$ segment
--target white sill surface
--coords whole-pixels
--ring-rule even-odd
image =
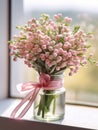
[[[73,126],[83,128],[87,128],[95,130],[97,129],[98,130],[98,109],[93,107],[78,106],[76,105],[66,105],[65,116],[65,117],[62,121],[56,122],[54,122],[62,125],[64,125]],[[10,117],[10,114],[11,112],[20,101],[19,99],[3,99],[5,100],[0,100],[0,116],[6,117]],[[32,107],[26,115],[25,115],[23,119],[28,120],[34,120],[32,116],[33,112],[33,108]]]

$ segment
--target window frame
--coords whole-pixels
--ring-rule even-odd
[[[8,52],[9,53],[7,41],[9,40],[10,36],[10,0],[1,0],[0,3],[1,3],[0,6],[1,6],[0,8],[1,18],[0,23],[1,27],[0,38],[1,43],[0,52],[1,57],[0,60],[1,65],[0,70],[0,82],[1,86],[0,90],[1,88],[0,95],[0,99],[6,98],[10,97],[10,90],[9,86],[10,82],[9,83],[10,75],[9,76],[10,69],[9,65],[10,61],[9,56]]]

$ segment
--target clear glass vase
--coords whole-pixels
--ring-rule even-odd
[[[60,79],[62,83],[61,82],[62,87],[61,85],[59,89],[51,90],[45,90],[41,89],[34,102],[34,118],[38,120],[49,121],[55,121],[60,120],[64,118],[65,110],[65,89],[63,85],[63,77],[65,76],[61,75],[56,75],[54,76],[53,74],[52,79],[53,80],[57,79],[56,80]]]

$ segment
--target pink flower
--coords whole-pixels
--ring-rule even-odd
[[[62,58],[63,57],[59,56],[57,58],[57,63],[60,62],[61,62]]]
[[[72,53],[70,52],[68,52],[67,55],[69,58],[72,57]]]
[[[98,62],[96,62],[96,66],[98,66]]]
[[[46,64],[49,64],[51,62],[49,61],[51,60],[47,59],[45,60]]]
[[[54,49],[54,53],[57,53],[57,55],[59,51],[58,50],[58,49]]]
[[[41,34],[41,30],[37,30],[37,33],[40,34]]]
[[[66,58],[68,56],[67,53],[68,55],[67,51],[63,51],[63,54]]]
[[[91,52],[89,56],[92,57],[94,56],[94,53]]]
[[[67,66],[66,62],[62,62],[64,63],[61,63],[60,68],[63,68]]]
[[[57,68],[56,66],[56,70],[59,71],[60,69],[59,65]]]
[[[48,57],[49,57],[49,52],[45,52],[45,56]]]
[[[53,51],[53,47],[52,46],[48,46],[49,51]]]
[[[61,48],[58,49],[60,55],[61,54],[63,53],[63,49]]]
[[[59,13],[57,14],[60,19],[62,16],[62,15],[63,14]]]
[[[42,45],[42,49],[46,49],[46,45]]]
[[[13,60],[16,61],[17,61],[17,57],[14,56]]]
[[[73,29],[70,25],[71,20],[72,22],[72,18],[67,17],[63,17],[62,14],[59,13],[53,16],[54,19],[49,19],[48,15],[43,15],[37,20],[34,18],[28,21],[27,25],[22,27],[17,27],[21,30],[19,34],[20,35],[15,35],[9,46],[9,47],[11,51],[10,55],[12,55],[15,61],[19,58],[23,59],[25,64],[29,67],[33,67],[40,72],[46,72],[50,74],[51,73],[51,69],[53,69],[53,70],[52,74],[56,74],[54,73],[61,71],[59,70],[64,70],[68,68],[70,69],[69,75],[71,75],[74,73],[76,73],[80,66],[83,65],[87,64],[87,62],[92,60],[93,56],[93,53],[88,56],[87,57],[86,53],[88,54],[89,45],[90,44],[86,41],[93,36],[89,33],[85,33],[79,26],[75,26]]]
[[[82,62],[82,64],[87,64],[87,59],[84,59]]]
[[[42,50],[43,49],[39,48],[38,47],[37,52],[42,52]]]
[[[56,65],[56,61],[52,61],[51,63],[52,67],[54,65]]]
[[[57,57],[58,54],[54,52],[53,55],[53,57]]]
[[[72,18],[66,17],[64,18],[65,22],[66,22],[70,23],[72,20]]]
[[[49,55],[48,59],[49,58],[51,60],[55,57],[53,55]]]
[[[58,19],[58,15],[54,15],[53,17],[54,19]]]
[[[27,26],[26,31],[31,31],[31,29],[32,28],[28,27]]]

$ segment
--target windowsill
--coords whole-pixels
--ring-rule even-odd
[[[83,128],[94,129],[98,129],[98,109],[93,107],[80,106],[72,105],[66,105],[65,118],[64,120],[63,120],[55,123],[65,126],[63,125],[67,126],[70,126]],[[11,112],[20,101],[21,100],[15,99],[3,99],[5,100],[0,100],[0,116],[3,117],[9,117]],[[30,113],[34,113],[32,111],[32,107],[29,112],[24,116],[24,120],[32,120],[36,121],[33,119],[32,118],[32,114]],[[52,123],[54,123],[53,121]]]

